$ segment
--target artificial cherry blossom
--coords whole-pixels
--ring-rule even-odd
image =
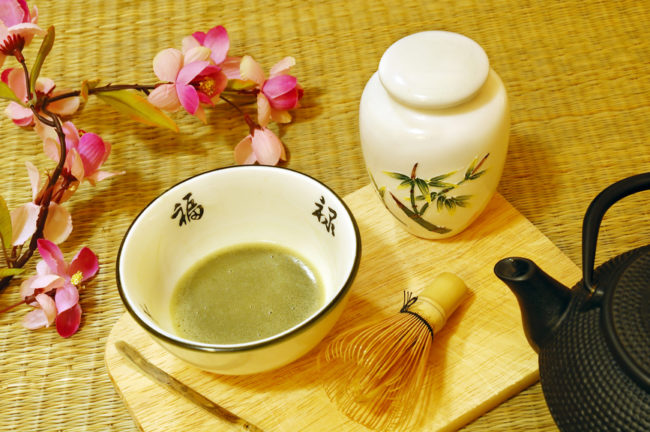
[[[213,64],[219,66],[226,60],[230,45],[229,38],[226,29],[222,26],[215,26],[206,33],[199,31],[195,32],[190,36],[185,37],[182,42],[182,52],[185,54],[198,47],[204,47],[210,50],[209,58],[212,60]]]
[[[303,90],[295,77],[288,74],[291,67],[295,65],[295,59],[287,56],[271,68],[270,75],[267,79],[260,65],[250,56],[243,56],[240,65],[240,75],[243,80],[249,80],[256,83],[259,92],[257,96],[258,121],[261,126],[265,127],[271,119],[279,123],[289,123],[292,118],[288,110],[299,107],[299,101],[303,95]]]
[[[11,221],[13,229],[13,234],[12,245],[17,246],[24,244],[36,231],[37,223],[41,210],[40,200],[42,197],[40,186],[41,180],[39,171],[32,163],[26,162],[27,169],[32,189],[32,201],[16,208],[10,212]],[[44,226],[43,233],[43,237],[55,243],[61,243],[68,237],[72,230],[72,221],[71,216],[67,210],[58,202],[54,200],[49,202],[47,218]],[[63,199],[64,195],[61,191],[61,183],[57,182],[52,192],[53,195],[59,193]]]
[[[237,144],[234,151],[235,155],[235,160],[237,164],[251,164],[258,163],[264,165],[275,165],[281,160],[286,160],[286,155],[283,143],[271,130],[265,127],[258,126],[251,128],[251,133],[245,138]]]
[[[218,100],[220,94],[225,88],[227,84],[227,78],[218,66],[212,65],[206,60],[200,58],[208,58],[211,50],[199,46],[189,50],[185,55],[178,50],[172,48],[166,49],[157,54],[153,62],[154,72],[158,78],[165,82],[152,91],[148,97],[149,102],[161,109],[169,111],[174,111],[182,107],[191,114],[206,122],[204,110],[201,104],[212,105]]]
[[[86,180],[94,186],[97,182],[110,177],[125,173],[123,172],[110,172],[99,170],[110,154],[111,145],[96,134],[89,132],[79,132],[73,123],[68,121],[62,125],[65,136],[66,148],[66,157],[63,176],[70,175],[78,182]],[[38,130],[43,141],[44,153],[57,163],[60,157],[60,146],[59,139],[54,129],[50,127]]]
[[[69,337],[77,331],[80,323],[82,310],[78,302],[79,296],[78,287],[85,281],[91,278],[97,273],[99,266],[96,255],[87,247],[82,248],[75,256],[69,264],[65,261],[62,252],[53,242],[43,239],[38,239],[38,250],[43,260],[36,264],[37,274],[27,279],[21,284],[20,293],[25,300],[35,299],[28,303],[36,308],[26,315],[23,324],[26,328],[33,329],[49,326],[55,321],[58,333],[63,337]],[[51,292],[55,293],[52,301]]]
[[[23,47],[29,44],[35,35],[44,35],[45,31],[36,24],[38,19],[38,9],[34,6],[30,12],[26,0],[0,0],[0,67],[3,64],[7,55],[13,55],[16,48],[21,51]]]
[[[11,89],[18,99],[22,101],[26,104],[28,101],[28,96],[26,86],[25,73],[22,69],[14,68],[10,68],[3,71],[0,78]],[[37,121],[32,110],[27,106],[11,101],[6,108],[5,112],[12,121],[19,126],[25,127],[34,125]],[[71,97],[59,100],[48,104],[48,111],[61,116],[68,116],[74,114],[79,107],[80,103],[79,97]],[[40,77],[36,80],[35,89],[37,100],[36,107],[46,97],[53,97],[65,91],[55,91],[55,83],[49,78]]]

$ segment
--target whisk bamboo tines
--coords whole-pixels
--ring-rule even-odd
[[[403,306],[397,314],[375,322],[362,324],[343,332],[334,339],[319,356],[318,362],[324,387],[330,399],[351,419],[372,429],[384,431],[393,430],[410,430],[420,424],[431,394],[430,383],[431,374],[427,373],[427,364],[434,337],[465,296],[467,289],[463,281],[454,274],[442,273],[417,296],[405,292]]]

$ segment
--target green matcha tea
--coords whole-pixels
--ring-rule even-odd
[[[303,321],[315,312],[324,302],[324,288],[313,267],[292,251],[276,245],[264,243],[252,243],[231,247],[204,258],[188,270],[181,278],[172,295],[171,304],[171,318],[175,330],[179,336],[201,342],[221,344],[234,344],[259,340],[280,333]]]

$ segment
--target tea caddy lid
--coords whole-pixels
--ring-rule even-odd
[[[465,102],[473,97],[485,83],[489,72],[489,61],[487,55],[481,46],[471,39],[461,34],[444,31],[426,31],[407,36],[397,41],[388,48],[381,58],[378,69],[379,78],[387,92],[401,103],[417,108],[434,109],[448,108]]]

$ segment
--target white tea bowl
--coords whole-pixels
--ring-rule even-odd
[[[304,174],[285,168],[262,166],[237,166],[219,169],[194,176],[172,187],[153,200],[135,219],[126,233],[119,250],[116,267],[117,284],[123,303],[136,322],[169,352],[188,363],[211,372],[233,375],[258,373],[281,367],[301,357],[318,344],[333,326],[341,314],[360,262],[361,242],[357,224],[349,208],[334,192],[322,183]],[[294,251],[312,265],[320,277],[325,291],[324,302],[317,311],[300,323],[278,334],[256,341],[227,345],[206,343],[187,339],[177,334],[172,324],[170,305],[173,291],[179,280],[192,266],[203,258],[233,246],[248,243],[269,243]],[[220,314],[219,308],[212,313]]]

